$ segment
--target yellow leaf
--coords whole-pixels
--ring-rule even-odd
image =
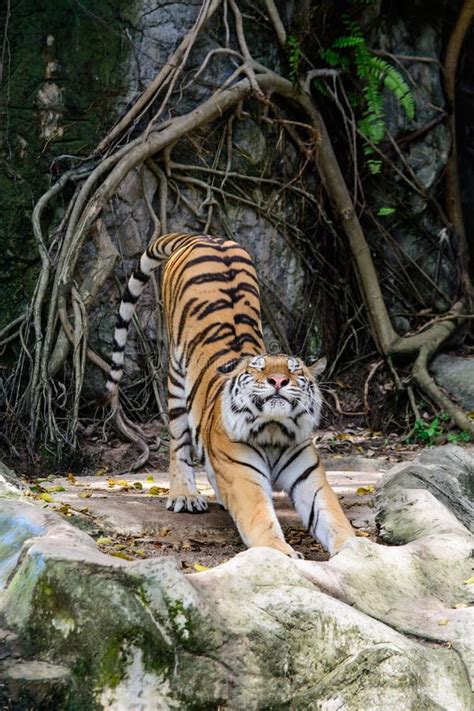
[[[368,537],[370,536],[369,532],[360,529],[356,529],[355,531],[355,535],[359,537]]]
[[[194,563],[193,566],[194,570],[195,570],[198,572],[202,572],[210,569],[208,568],[210,567],[201,564],[199,563]]]
[[[362,496],[373,493],[375,491],[375,487],[372,485],[368,485],[366,486],[362,486],[357,488],[356,493],[358,496]]]
[[[61,485],[55,485],[50,487],[46,490],[49,492],[61,492],[65,491],[65,488]]]
[[[116,483],[118,486],[125,487],[129,487],[130,485],[128,481],[126,480],[117,480]]]
[[[146,553],[145,549],[141,548],[136,548],[138,549],[134,549],[134,553],[140,556],[144,556]]]
[[[118,552],[111,552],[110,555],[111,555],[118,558],[129,561],[133,560],[130,556],[120,551],[116,551]]]
[[[354,438],[351,434],[345,433],[340,433],[336,435],[336,439],[344,441],[345,440],[352,441],[355,439]]]
[[[67,479],[70,483],[74,485],[76,484],[76,480],[73,474],[72,473],[68,473],[67,475]]]
[[[474,584],[474,576],[471,576],[471,577],[465,580],[464,583],[464,584],[469,585]]]
[[[107,474],[107,469],[105,468],[100,468],[95,474],[95,476],[99,477],[108,475]]]
[[[458,603],[453,606],[455,610],[456,609],[461,609],[468,608],[469,606],[467,603],[461,602],[459,603]]]
[[[150,475],[146,477],[146,481],[149,482],[149,483],[154,481],[154,477]]]
[[[90,498],[92,495],[92,491],[88,490],[84,490],[86,491],[82,491],[79,493],[79,497],[84,499],[85,498]]]
[[[450,621],[446,618],[443,618],[438,621],[438,625],[441,626],[447,625],[449,622]]]
[[[133,483],[133,487],[136,489],[141,490],[143,489],[143,485],[142,482],[138,481],[134,482]]]
[[[161,495],[168,492],[168,488],[161,487],[157,486],[154,486],[150,488],[148,492],[150,495],[157,496]]]
[[[100,536],[96,541],[97,544],[100,545],[110,545],[112,542],[112,538],[107,536]]]
[[[41,500],[49,503],[54,501],[54,499],[49,493],[45,492],[38,495]]]

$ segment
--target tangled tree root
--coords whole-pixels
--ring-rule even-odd
[[[86,360],[107,373],[108,365],[88,344],[88,314],[105,282],[112,273],[118,256],[101,218],[101,213],[130,171],[146,164],[158,179],[160,215],[156,216],[148,203],[158,233],[166,229],[166,209],[170,184],[183,181],[207,191],[208,214],[205,229],[209,228],[214,203],[227,195],[226,181],[232,178],[229,156],[226,170],[208,169],[207,179],[222,178],[220,186],[196,178],[195,172],[205,168],[179,165],[170,158],[173,145],[191,133],[225,115],[229,115],[229,126],[246,99],[254,97],[281,120],[282,126],[307,160],[313,162],[348,242],[374,339],[382,356],[390,361],[400,359],[412,362],[412,382],[439,407],[448,412],[458,427],[474,435],[474,424],[458,406],[450,400],[434,382],[428,371],[430,359],[463,323],[471,303],[465,279],[463,295],[447,314],[424,331],[400,338],[391,324],[370,249],[354,206],[354,201],[339,167],[327,129],[310,92],[310,81],[316,70],[312,70],[296,85],[252,59],[246,40],[242,16],[236,1],[230,0],[239,51],[223,47],[210,53],[195,76],[193,82],[217,51],[231,56],[239,64],[226,82],[190,113],[161,120],[198,36],[209,20],[222,6],[221,0],[204,0],[196,22],[169,60],[128,112],[101,142],[83,168],[65,173],[53,187],[39,199],[33,213],[33,230],[41,260],[41,269],[32,300],[25,315],[9,324],[0,334],[0,346],[19,338],[21,345],[21,356],[9,384],[9,408],[16,422],[21,421],[29,448],[33,451],[39,439],[45,442],[62,442],[64,446],[75,447]],[[77,186],[62,223],[46,243],[40,222],[45,209],[71,182]],[[134,468],[142,466],[148,459],[149,449],[141,429],[126,416],[117,401],[111,411],[118,431],[140,448],[141,454]],[[65,389],[57,375],[67,362],[74,375],[71,413],[65,425],[57,421],[55,403],[66,399]],[[95,241],[98,257],[87,280],[78,285],[75,281],[75,269],[84,241],[89,238]],[[266,0],[268,18],[284,51],[286,47],[286,32],[273,0]],[[139,136],[121,145],[124,135],[158,100],[162,102]],[[162,412],[163,389],[151,363],[150,371],[157,404]],[[281,188],[295,191],[319,206],[317,197],[291,182]],[[284,115],[283,105],[299,116],[298,122]]]

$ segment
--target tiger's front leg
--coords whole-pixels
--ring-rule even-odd
[[[313,439],[309,439],[287,450],[278,462],[272,477],[273,485],[276,489],[284,489],[288,494],[296,510],[301,517],[305,526],[310,534],[324,545],[331,555],[336,554],[355,533],[343,511],[337,496],[328,484],[325,470],[318,453]]]
[[[199,513],[207,510],[207,502],[199,493],[196,485],[194,468],[192,462],[192,445],[188,414],[186,410],[186,403],[184,393],[184,387],[178,374],[170,367],[169,382],[169,418],[170,440],[169,491],[166,507],[176,513]]]
[[[269,467],[267,463],[253,448],[241,443],[237,446],[229,440],[223,444],[221,441],[217,447],[213,447],[209,457],[214,474],[219,497],[231,515],[245,544],[249,547],[264,546],[276,549],[293,558],[301,557],[286,542],[273,506]]]

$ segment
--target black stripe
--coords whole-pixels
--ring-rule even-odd
[[[183,383],[177,380],[171,372],[172,371],[169,371],[168,376],[169,382],[176,387],[180,388],[181,390],[185,388],[184,387]]]
[[[199,320],[203,320],[207,316],[212,313],[225,309],[232,308],[232,302],[228,300],[224,299],[218,299],[218,300],[207,304],[203,310],[196,319]],[[202,303],[197,306],[190,315],[193,316],[201,309],[203,304]]]
[[[176,335],[177,342],[180,342],[182,335],[184,327],[185,326],[189,310],[194,303],[199,300],[195,296],[186,303],[182,310],[182,311],[178,327],[177,336]]]
[[[306,442],[305,444],[295,451],[280,470],[275,478],[274,483],[275,483],[285,469],[309,446]],[[285,450],[283,450],[279,457],[276,461],[274,465],[275,467],[282,455]]]
[[[124,345],[120,345],[114,336],[113,341],[113,351],[116,352],[123,352],[125,349],[125,343]]]
[[[210,332],[217,327],[217,331],[215,335],[221,330],[230,328],[232,332],[224,334],[223,338],[233,335],[232,328],[233,330],[233,326],[226,324],[213,323],[208,326],[202,331],[195,335],[193,339],[190,341],[188,346],[186,350],[186,355],[189,362],[190,357],[191,358],[194,351],[198,346],[204,343],[209,343],[214,342],[211,340],[203,341]]]
[[[169,419],[170,421],[178,418],[187,413],[187,409],[184,407],[175,407],[177,408],[172,408],[168,413]]]
[[[162,260],[160,257],[155,256],[155,255],[152,250],[154,245],[156,244],[156,242],[146,248],[146,254],[149,259],[159,264]]]
[[[230,297],[232,303],[236,303],[241,300],[244,296],[244,294],[238,292],[249,292],[257,298],[259,298],[259,293],[257,288],[250,284],[244,282],[240,282],[237,286],[233,287],[229,287],[228,289],[222,288],[219,289],[220,292]]]
[[[316,532],[318,524],[320,514],[321,510],[322,509],[318,509],[318,510],[315,523],[314,526],[314,533],[316,537]]]
[[[244,324],[249,326],[259,332],[259,325],[257,321],[247,314],[243,313],[235,315],[234,320],[234,324]]]
[[[111,374],[113,373],[109,373],[108,380],[114,383],[114,384],[118,384],[120,382],[120,378],[116,378],[116,377]]]
[[[322,486],[321,486],[319,487],[318,487],[314,495],[312,503],[311,512],[307,529],[310,534],[314,517],[314,509],[316,498],[319,492],[322,488]]]
[[[117,316],[116,324],[115,328],[117,329],[124,328],[128,331],[128,329],[130,321],[127,321],[123,319],[119,313]]]
[[[180,280],[187,269],[197,265],[209,263],[217,263],[223,265],[227,270],[235,263],[242,263],[254,267],[253,263],[250,258],[237,255],[231,256],[227,256],[213,255],[208,253],[191,258],[186,261],[178,274],[174,274],[173,277],[177,283]],[[206,245],[205,250],[213,249],[207,245]],[[193,248],[196,249],[197,245]]]
[[[242,349],[245,343],[250,343],[256,346],[257,349],[261,347],[261,343],[259,339],[255,338],[252,334],[246,333],[248,334],[242,334],[236,337],[232,342],[228,344],[230,349],[236,352],[240,352]]]
[[[251,279],[258,285],[256,277],[245,269],[230,269],[221,273],[205,273],[194,275],[187,279],[180,288],[177,298],[179,300],[188,289],[193,286],[214,283],[228,283],[234,281],[237,276],[242,274]],[[246,284],[247,288],[253,285]],[[253,287],[256,293],[257,288]]]
[[[288,493],[289,497],[293,501],[292,495],[294,491],[297,486],[308,478],[312,472],[316,469],[318,465],[313,465],[309,467],[301,474],[299,476],[294,482],[291,487]]]
[[[150,277],[150,275],[145,274],[141,269],[140,267],[137,267],[133,273],[133,277],[144,284],[145,284],[149,281]]]
[[[140,294],[136,295],[132,294],[128,285],[128,283],[122,297],[122,302],[136,304],[139,298]]]
[[[224,452],[222,452],[222,453],[227,460],[235,464],[236,464],[247,467],[255,471],[265,478],[267,478],[266,477],[265,473],[253,465],[249,463],[239,460],[235,459]]]

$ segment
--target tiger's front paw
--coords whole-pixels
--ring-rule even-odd
[[[195,494],[197,495],[182,495],[174,496],[170,495],[167,499],[166,508],[176,513],[201,513],[207,511],[208,506],[206,501],[201,495]]]

